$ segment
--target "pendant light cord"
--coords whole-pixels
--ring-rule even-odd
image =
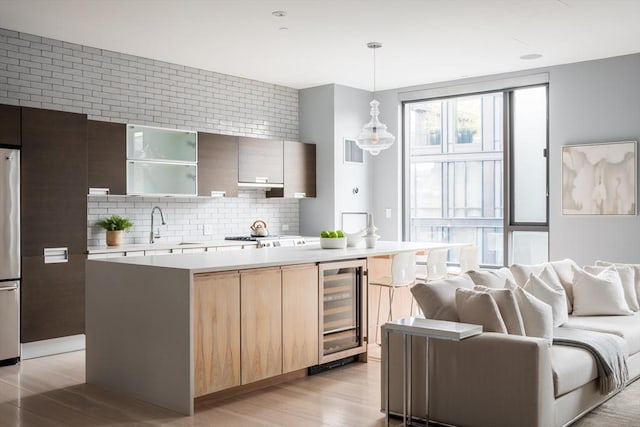
[[[376,48],[371,49],[373,50],[373,99],[375,99],[376,85]]]

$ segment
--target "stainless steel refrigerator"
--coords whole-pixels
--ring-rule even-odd
[[[19,299],[21,270],[20,235],[20,150],[0,148],[0,364],[9,364],[16,363],[20,356],[20,297]]]

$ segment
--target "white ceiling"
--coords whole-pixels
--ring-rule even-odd
[[[640,52],[640,0],[249,0],[0,0],[0,27],[86,45],[297,88],[302,88],[334,83],[371,90],[373,85],[372,51],[366,47],[366,42],[377,41],[384,45],[377,52],[377,89],[386,89],[593,59]],[[525,61],[520,56],[534,53],[543,54],[541,59]],[[276,18],[271,13],[276,10],[286,10],[287,17]]]

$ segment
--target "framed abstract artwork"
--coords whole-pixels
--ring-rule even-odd
[[[637,209],[637,191],[636,187],[637,177],[637,141],[618,142],[572,145],[562,146],[562,215],[636,215]]]

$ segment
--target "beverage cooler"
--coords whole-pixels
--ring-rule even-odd
[[[320,286],[320,296],[321,300],[320,309],[321,330],[320,345],[320,363],[325,363],[361,354],[366,352],[366,334],[367,328],[366,307],[366,279],[364,275],[366,268],[366,260],[349,261],[319,264]]]

